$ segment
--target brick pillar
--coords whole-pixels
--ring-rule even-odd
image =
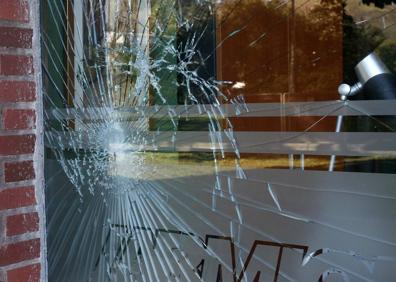
[[[43,132],[40,61],[39,18],[38,0],[0,0],[0,281],[19,282],[46,281],[44,190],[43,171]]]

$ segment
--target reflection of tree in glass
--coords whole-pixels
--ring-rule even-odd
[[[340,14],[342,7],[339,0],[307,2],[296,1],[294,14],[292,10],[292,5],[279,1],[266,2],[258,0],[251,0],[238,3],[238,8],[234,9],[236,1],[227,1],[221,7],[221,39],[225,40],[221,51],[223,59],[222,64],[223,79],[233,81],[246,81],[245,91],[253,94],[266,93],[286,93],[300,95],[300,97],[312,97],[323,100],[332,98],[342,75],[342,62],[341,55],[342,49],[341,18]],[[295,83],[295,87],[291,87],[291,83]],[[290,90],[295,88],[295,92]]]
[[[367,5],[369,5],[373,4],[377,7],[384,8],[385,5],[389,5],[393,3],[396,4],[396,0],[362,0],[363,3]]]
[[[385,39],[382,31],[378,28],[371,25],[357,25],[353,17],[347,13],[344,8],[343,31],[343,35],[344,57],[344,81],[351,84],[355,83],[356,79],[355,75],[354,68],[362,59],[370,53],[374,51]]]
[[[305,13],[297,13],[296,22],[297,43],[296,58],[298,67],[296,76],[297,90],[303,93],[315,95],[313,96],[323,95],[325,99],[335,99],[334,90],[342,76],[342,55],[341,57],[342,35],[341,16],[342,6],[339,0],[323,0],[318,3],[311,5],[309,11]]]
[[[388,40],[387,40],[382,44],[377,52],[382,59],[385,63],[392,73],[396,74],[396,39],[390,39]]]
[[[381,57],[384,62],[393,73],[396,73],[396,42],[394,32],[392,28],[396,24],[391,21],[387,26],[383,25],[383,17],[392,17],[392,12],[391,8],[385,6],[390,5],[393,1],[363,1],[368,7],[363,10],[365,15],[359,15],[363,12],[357,12],[353,15],[344,10],[343,28],[344,32],[344,80],[348,83],[355,83],[357,78],[355,76],[354,68],[365,56],[374,51]],[[345,1],[344,8],[350,2]],[[380,20],[381,24],[376,23]],[[355,97],[359,99],[363,97]]]

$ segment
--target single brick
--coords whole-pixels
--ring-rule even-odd
[[[34,167],[33,165],[33,161],[20,161],[22,162],[5,163],[4,168],[5,182],[14,182],[28,180],[34,179],[35,175]]]
[[[40,256],[40,239],[31,239],[33,240],[24,241],[10,244],[2,246],[0,246],[0,266],[4,266],[16,263],[27,260],[31,260]]]
[[[10,282],[36,282],[40,281],[40,274],[41,268],[40,264],[33,264],[35,265],[31,265],[15,269],[9,270],[7,273],[7,281]]]
[[[18,55],[0,55],[0,75],[29,75],[33,74],[34,70],[33,69],[33,60],[32,56]]]
[[[0,3],[0,19],[2,20],[6,20],[22,22],[28,22],[29,20],[29,8],[28,1],[26,0],[1,0]]]
[[[39,213],[35,212],[34,213],[20,214],[6,217],[6,235],[8,236],[12,236],[22,234],[29,232],[33,232],[38,231],[39,227],[39,219],[38,214]]]
[[[31,129],[35,128],[35,111],[31,109],[5,109],[3,112],[3,128],[6,130],[16,130]]]
[[[14,209],[17,208],[35,205],[36,204],[35,193],[34,187],[21,187],[19,188],[12,188],[1,191],[0,192],[0,210]]]
[[[26,81],[0,81],[0,102],[30,102],[35,101],[36,96],[35,91],[36,91],[34,82]]]
[[[34,151],[36,137],[32,134],[30,135],[22,135],[4,136],[0,136],[0,155],[13,155],[28,154],[32,154]]]
[[[32,48],[32,39],[33,33],[32,29],[21,28],[9,27],[0,27],[0,46],[2,47],[15,48]]]

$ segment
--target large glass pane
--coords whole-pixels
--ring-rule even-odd
[[[396,7],[392,1],[341,0],[41,0],[43,83],[45,113],[46,183],[49,281],[316,281],[391,281],[396,274],[396,212],[394,184],[396,180],[396,78]]]

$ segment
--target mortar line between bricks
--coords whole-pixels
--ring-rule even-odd
[[[4,272],[18,268],[20,268],[31,265],[36,264],[40,264],[41,260],[40,258],[36,258],[29,260],[20,262],[5,266],[1,267],[0,266],[0,271],[6,271]]]
[[[28,161],[32,161],[34,157],[32,152],[28,154],[18,155],[2,155],[0,154],[2,160],[0,161],[4,163],[17,162]],[[22,135],[18,135],[16,136],[20,136]]]
[[[0,108],[18,109],[36,109],[35,107],[37,102],[36,101],[32,101],[28,102],[22,101],[24,102],[3,102],[0,104]]]
[[[38,229],[37,231],[31,232],[29,232],[13,236],[5,236],[1,242],[0,240],[0,245],[8,245],[31,240],[38,239],[40,238],[40,232]]]
[[[0,55],[6,55],[23,56],[32,56],[33,54],[33,50],[30,48],[18,48],[0,47]]]
[[[35,78],[34,74],[26,76],[26,75],[21,76],[17,75],[0,75],[0,81],[22,81],[35,82]]]
[[[35,185],[35,179],[33,179],[29,180],[16,182],[10,182],[6,183],[6,182],[1,183],[0,190],[0,192],[9,189],[17,188],[30,187],[34,187]]]
[[[38,206],[39,205],[30,205],[32,206],[19,207],[19,208],[3,210],[0,211],[0,216],[4,216],[4,217],[17,215],[20,214],[30,213],[37,212],[39,211]]]
[[[14,21],[8,20],[2,20],[4,19],[0,20],[0,27],[7,27],[24,28],[28,28],[32,29],[33,28],[31,22],[26,22],[26,23]]]
[[[13,136],[18,135],[36,135],[37,133],[35,129],[23,130],[4,130],[3,128],[1,133],[0,131],[0,136],[3,137]]]
[[[1,129],[0,133],[0,137],[3,137],[19,135],[28,135],[37,134],[36,129],[27,129],[9,130]],[[26,109],[29,110],[31,109]]]

